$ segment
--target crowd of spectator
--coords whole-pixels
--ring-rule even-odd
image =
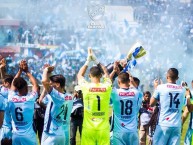
[[[52,45],[56,45],[59,47],[54,50],[49,50],[44,57],[28,57],[17,55],[13,57],[9,67],[8,72],[14,73],[15,69],[15,65],[22,57],[34,63],[29,64],[32,72],[37,79],[41,80],[41,69],[42,63],[50,63],[55,65],[60,73],[65,74],[69,81],[76,80],[76,73],[86,58],[86,51],[88,46],[92,46],[99,58],[100,59],[107,64],[117,59],[120,59],[125,57],[131,45],[137,40],[142,41],[144,48],[148,51],[147,55],[143,58],[145,61],[139,61],[137,67],[134,69],[136,76],[139,72],[138,67],[143,72],[141,76],[143,79],[144,83],[156,77],[164,77],[159,75],[164,73],[168,68],[173,66],[178,68],[181,71],[186,71],[187,76],[191,70],[188,69],[186,60],[193,61],[189,56],[192,54],[193,36],[193,18],[191,14],[193,11],[192,2],[188,3],[181,3],[180,1],[150,0],[147,1],[143,0],[114,1],[110,0],[102,2],[105,5],[111,5],[132,6],[134,13],[134,19],[137,23],[135,26],[131,25],[129,21],[125,19],[121,22],[123,25],[116,21],[116,19],[111,13],[111,16],[105,15],[101,18],[105,25],[105,29],[88,29],[87,26],[91,20],[90,19],[85,9],[88,4],[84,1],[76,3],[75,1],[66,1],[64,10],[62,4],[65,3],[59,0],[52,1],[48,1],[45,6],[45,0],[38,2],[34,0],[31,4],[32,6],[28,8],[31,9],[38,5],[37,13],[41,10],[46,9],[37,15],[33,14],[35,19],[41,17],[44,19],[34,24],[29,24],[30,20],[28,21],[28,25],[22,25],[17,29],[13,29],[5,27],[1,29],[1,34],[6,38],[4,42],[9,43],[22,43]],[[176,58],[180,57],[182,58],[180,63]],[[70,11],[73,6],[74,12]],[[50,8],[54,8],[49,13]],[[186,76],[181,76],[182,80]],[[152,86],[150,82],[148,86]]]

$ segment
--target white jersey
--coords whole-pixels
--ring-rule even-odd
[[[30,93],[26,96],[18,96],[15,92],[11,91],[9,91],[8,100],[8,102],[10,113],[12,120],[13,133],[19,135],[24,135],[31,134],[35,133],[33,129],[33,123],[34,105],[35,101],[38,96],[37,92],[32,92]]]
[[[181,122],[182,110],[183,105],[184,107],[185,101],[185,89],[181,86],[176,84],[166,83],[167,84],[162,84],[158,86],[153,95],[154,98],[160,102],[160,114],[158,124],[162,126],[169,127],[181,127],[182,121]]]
[[[70,118],[70,114],[72,109],[72,107],[73,102],[71,94],[63,93],[58,92],[57,90],[53,88],[51,92],[46,97],[48,98],[48,102],[45,115],[44,124],[44,132],[48,133],[46,134],[59,135],[64,135],[64,131],[69,128],[66,127],[69,125]]]
[[[125,131],[123,132],[133,131],[137,131],[138,117],[139,108],[140,108],[142,100],[142,94],[136,89],[125,89],[119,88],[121,89],[113,89],[111,96],[112,98],[113,103],[114,121],[114,127],[113,131],[117,131],[120,132]]]

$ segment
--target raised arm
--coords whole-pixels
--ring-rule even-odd
[[[97,66],[101,68],[104,74],[103,76],[107,78],[110,78],[109,74],[107,70],[107,69],[103,64],[99,63]]]
[[[32,84],[32,91],[33,91],[37,92],[38,90],[38,84],[36,80],[33,75],[29,72],[27,62],[24,60],[21,66],[22,66],[22,71],[26,73],[26,75],[29,79]]]
[[[189,113],[188,108],[186,106],[182,115],[182,125],[183,125],[188,117]]]
[[[151,97],[150,102],[150,106],[152,107],[156,105],[158,101],[157,100],[155,97],[158,97],[157,91],[156,90],[159,84],[159,80],[157,79],[155,79],[154,82],[154,90],[155,88],[154,95]]]
[[[54,67],[49,65],[46,65],[43,71],[42,82],[43,85],[46,92],[49,93],[52,91],[52,87],[50,85],[50,81],[49,77],[51,73],[54,69]]]
[[[43,90],[38,100],[39,105],[43,107],[45,110],[46,106],[43,102],[43,100],[47,94],[46,90],[45,89],[44,87]]]
[[[0,79],[4,79],[5,78],[6,70],[5,69],[6,65],[6,61],[3,57],[0,61]]]
[[[45,89],[44,87],[43,90],[40,96],[38,101],[39,101],[40,104],[44,98],[47,94],[46,90]]]
[[[35,78],[34,77],[30,72],[26,72],[26,75],[29,79],[32,84],[32,91],[37,92],[38,92],[38,84]]]
[[[114,75],[117,74],[121,73],[120,72],[118,65],[119,63],[117,60],[115,63],[114,61],[113,70],[110,74],[109,76],[112,82],[114,81],[113,78],[114,80]]]
[[[19,69],[13,80],[11,84],[11,88],[9,88],[13,91],[16,91],[16,89],[14,85],[13,86],[14,79],[20,77],[22,73],[22,68],[24,61],[25,60],[21,60],[19,64]]]
[[[191,104],[190,97],[190,90],[188,89],[186,89],[186,94],[187,104],[186,105],[189,112],[193,112],[193,104]]]
[[[87,69],[89,65],[92,60],[91,56],[92,58],[92,49],[90,48],[88,48],[88,54],[87,59],[85,63],[80,69],[77,75],[78,82],[82,79],[83,79]]]

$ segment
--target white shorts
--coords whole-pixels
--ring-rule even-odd
[[[155,132],[153,136],[153,145],[180,145],[181,129],[180,127],[166,127],[158,125],[157,124]]]
[[[25,135],[18,135],[13,133],[12,138],[12,145],[38,145],[37,138],[36,139],[36,134],[34,133],[35,134]]]
[[[61,136],[57,135],[52,135],[48,134],[45,132],[42,133],[41,145],[65,145],[65,135],[62,136],[61,134]]]

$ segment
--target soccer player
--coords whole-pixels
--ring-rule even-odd
[[[7,74],[3,80],[3,84],[4,85],[0,86],[0,95],[3,96],[5,105],[5,110],[3,123],[2,127],[1,136],[0,138],[2,139],[2,144],[4,144],[4,142],[11,142],[12,134],[11,119],[9,114],[8,103],[8,92],[11,87],[12,79],[13,81],[13,76],[9,75],[8,76]]]
[[[113,104],[114,119],[113,138],[113,145],[123,145],[127,144],[131,145],[135,145],[139,144],[138,132],[137,125],[138,127],[138,122],[137,118],[142,99],[142,94],[135,88],[130,88],[129,82],[130,84],[129,74],[125,72],[121,72],[118,76],[118,81],[119,89],[113,89],[111,96]]]
[[[185,90],[182,86],[175,84],[178,79],[178,70],[175,68],[170,68],[167,72],[167,83],[165,84],[158,85],[158,81],[155,81],[154,84],[156,88],[154,93],[152,97],[151,96],[150,105],[152,106],[156,105],[157,101],[159,101],[160,105],[160,113],[157,127],[156,128],[155,133],[153,137],[153,145],[161,145],[159,144],[166,145],[180,145],[181,126],[182,124],[181,118],[182,114],[182,108],[184,104],[185,100]],[[190,106],[190,99],[188,95],[187,98],[187,104],[186,104],[189,109]]]
[[[73,102],[71,94],[66,93],[65,88],[65,78],[64,76],[59,74],[55,75],[53,75],[49,77],[50,73],[54,70],[54,67],[47,65],[46,64],[43,74],[42,82],[45,90],[48,94],[49,95],[46,95],[48,99],[48,103],[46,109],[45,117],[44,122],[44,130],[42,136],[41,145],[65,145],[69,143],[69,124],[72,107]]]
[[[34,130],[33,127],[33,121],[34,107],[34,103],[37,97],[38,97],[37,93],[38,89],[38,85],[35,78],[32,75],[28,70],[28,68],[27,64],[25,60],[22,60],[19,65],[19,70],[14,79],[11,86],[11,91],[9,91],[8,98],[8,105],[10,113],[12,120],[12,125],[13,131],[12,139],[13,145],[19,145],[23,144],[28,145],[37,145],[36,135]],[[28,86],[26,81],[21,77],[20,76],[23,71],[32,83],[32,92],[28,94]]]
[[[3,58],[0,54],[0,80],[4,79],[6,74],[6,70],[5,65],[6,67],[6,62],[5,58]]]
[[[4,115],[5,107],[4,98],[1,94],[0,97],[0,134],[1,132],[1,128],[3,123]]]
[[[185,107],[182,117],[182,123],[183,125],[188,117],[189,113],[190,113],[190,117],[188,129],[186,133],[186,135],[184,141],[184,145],[191,145],[193,142],[192,138],[193,132],[193,112],[190,112],[189,112],[187,107]],[[184,84],[181,86],[185,85],[184,87],[187,89],[189,89],[187,85],[187,83],[182,83]],[[190,99],[191,97],[191,101],[192,103],[193,95],[192,97],[193,91],[191,91],[190,96],[191,96]],[[192,89],[193,87],[193,79],[191,83],[192,85]]]
[[[88,145],[86,144],[93,145],[109,145],[110,143],[110,135],[109,130],[110,132],[109,117],[109,108],[110,96],[112,89],[112,83],[109,77],[107,70],[103,65],[98,62],[92,51],[92,49],[88,49],[89,51],[88,55],[87,60],[84,65],[83,65],[79,71],[77,76],[78,78],[78,82],[81,87],[81,88],[83,95],[84,110],[83,125],[82,136],[81,141],[81,145]],[[91,82],[87,82],[84,78],[84,76],[89,65],[91,61],[94,61],[97,66],[94,66],[90,68],[89,75]],[[101,81],[102,75],[103,77],[103,81]]]

